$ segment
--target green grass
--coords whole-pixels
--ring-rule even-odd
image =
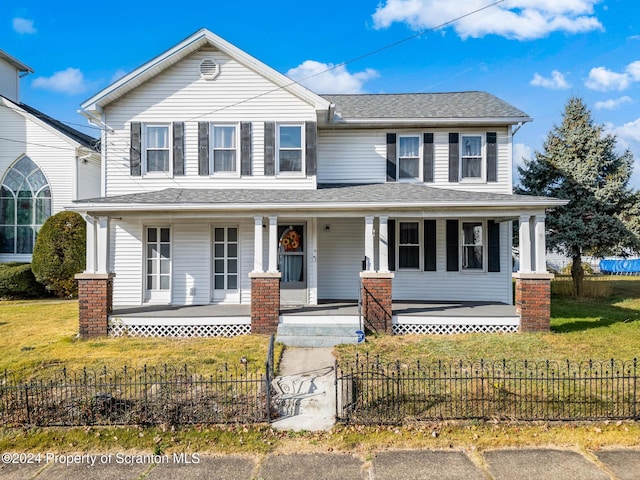
[[[193,338],[185,339],[163,338],[137,338],[129,337],[82,340],[77,339],[78,323],[78,301],[2,301],[0,308],[0,371],[7,369],[15,372],[22,378],[34,375],[45,376],[50,372],[64,367],[71,369],[111,367],[110,368],[153,366],[168,364],[177,366],[187,364],[202,373],[210,372],[225,364],[238,365],[241,357],[247,357],[249,369],[254,372],[263,370],[268,347],[268,336],[248,335],[229,338]],[[277,346],[276,359],[281,354],[282,346]]]
[[[368,337],[364,344],[339,346],[336,350],[341,361],[352,360],[356,353],[380,356],[383,361],[400,361],[406,363],[418,361],[425,362],[440,360],[449,361],[486,359],[490,361],[506,359],[529,360],[586,360],[591,359],[606,360],[611,358],[629,360],[640,356],[640,277],[612,277],[601,280],[611,285],[611,295],[604,298],[575,299],[555,294],[551,299],[551,333],[501,334],[471,334],[446,336],[422,335]]]

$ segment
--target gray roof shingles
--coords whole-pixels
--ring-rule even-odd
[[[532,202],[541,202],[552,204],[554,199],[543,197],[452,190],[432,187],[422,184],[392,183],[382,184],[331,184],[319,185],[318,189],[303,190],[217,189],[189,189],[171,188],[158,191],[89,199],[75,202],[79,205],[93,204],[116,205],[120,204],[137,205],[171,205],[176,207],[187,204],[238,205],[274,205],[301,204],[309,206],[331,204],[352,204],[356,205],[379,204],[392,206],[396,204],[413,205],[430,205],[458,203],[462,205],[483,203],[492,204],[528,204]]]
[[[348,94],[320,95],[335,105],[335,113],[345,119],[402,119],[470,119],[493,118],[512,118],[517,119],[530,118],[527,114],[504,101],[486,92],[476,91],[466,92],[438,93],[392,94]]]

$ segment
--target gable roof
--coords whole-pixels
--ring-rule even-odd
[[[12,56],[0,49],[0,59],[4,60],[16,68],[20,72],[33,73],[33,69]]]
[[[328,110],[329,102],[316,94],[256,59],[205,28],[199,30],[173,47],[134,70],[84,102],[80,105],[84,116],[97,118],[100,109],[131,91],[204,46],[212,46],[271,81],[277,86],[286,90],[320,110]]]
[[[514,124],[533,120],[526,113],[489,93],[480,91],[470,91],[466,92],[395,94],[349,94],[321,95],[335,106],[335,119],[336,123],[412,120],[432,121],[436,123],[458,123],[462,121],[471,122]]]

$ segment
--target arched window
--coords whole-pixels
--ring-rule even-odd
[[[0,188],[0,253],[17,254],[32,254],[38,231],[47,218],[51,215],[51,193],[49,185],[45,176],[37,165],[29,158],[25,156],[18,160],[7,172]]]

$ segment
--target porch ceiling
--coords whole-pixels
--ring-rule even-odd
[[[250,212],[270,210],[301,210],[306,212],[357,210],[442,209],[497,209],[518,211],[528,208],[542,209],[562,205],[567,201],[545,197],[463,191],[432,187],[418,183],[414,184],[389,182],[381,184],[320,184],[317,189],[302,190],[218,189],[188,189],[172,188],[156,191],[76,201],[70,209],[75,211],[106,214],[115,213],[192,211],[190,212]]]

